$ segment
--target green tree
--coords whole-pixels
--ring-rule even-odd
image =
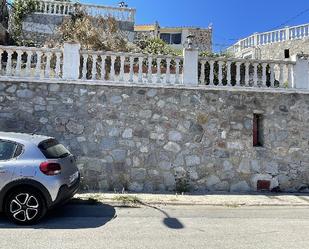
[[[135,43],[139,50],[144,53],[146,54],[163,55],[170,55],[177,56],[181,55],[181,51],[178,51],[172,48],[162,40],[158,38],[148,38],[140,40],[139,40]]]

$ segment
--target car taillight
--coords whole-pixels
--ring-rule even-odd
[[[60,164],[53,162],[42,162],[40,165],[40,171],[44,174],[50,176],[52,176],[57,175],[61,173],[61,168]]]

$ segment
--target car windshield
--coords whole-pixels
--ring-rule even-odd
[[[50,159],[63,158],[68,156],[71,155],[70,151],[67,149],[55,139],[50,139],[40,143],[38,147],[47,159]]]

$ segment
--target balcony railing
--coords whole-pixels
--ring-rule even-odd
[[[306,38],[304,37],[309,37],[309,24],[304,24],[302,25],[295,26],[291,27],[288,27],[281,29],[260,33],[256,33],[246,38],[240,40],[232,46],[228,48],[228,51],[235,53],[242,51],[243,49],[264,45],[292,40]]]
[[[158,55],[118,52],[80,50],[80,45],[73,43],[65,43],[63,48],[56,49],[10,46],[0,46],[0,79],[7,80],[14,79],[19,80],[70,81],[94,83],[107,83],[133,85],[179,86],[223,88],[245,88],[292,89],[296,88],[309,90],[309,71],[308,64],[309,58],[303,55],[293,56],[293,61],[281,60],[260,60],[225,58],[198,57],[196,52],[186,48],[183,56]]]
[[[93,16],[112,17],[119,21],[134,22],[136,10],[132,8],[113,7],[107,6],[89,4],[85,4],[68,2],[55,1],[51,1],[39,0],[36,9],[36,13],[50,14],[55,15],[69,15],[74,13],[78,10],[82,10],[89,14]]]

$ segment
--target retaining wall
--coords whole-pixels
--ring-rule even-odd
[[[268,91],[258,90],[254,91],[237,89],[229,90],[204,88],[150,87],[145,86],[78,84],[65,83],[61,84],[38,82],[18,82],[1,80],[0,85],[0,130],[6,131],[31,132],[53,136],[70,148],[73,153],[78,156],[78,165],[84,177],[82,188],[88,190],[120,190],[124,188],[133,191],[144,192],[184,190],[197,191],[257,191],[258,181],[264,180],[270,183],[269,190],[294,191],[309,191],[309,92],[304,92],[277,90]],[[263,147],[253,147],[253,113],[263,114]]]

